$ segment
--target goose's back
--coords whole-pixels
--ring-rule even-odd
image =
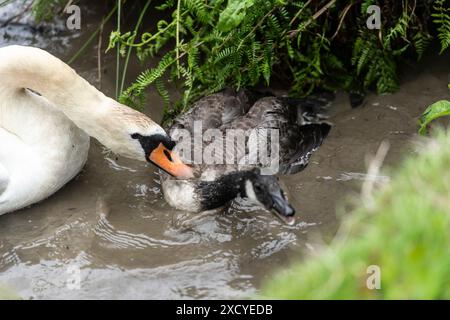
[[[192,107],[185,113],[176,118],[169,129],[170,132],[176,129],[185,129],[191,132],[194,130],[194,123],[201,120],[203,132],[209,129],[219,128],[236,120],[247,114],[250,109],[257,100],[264,95],[247,90],[241,90],[237,92],[233,90],[224,90],[224,91],[210,95],[200,99],[192,105]]]
[[[278,147],[279,161],[279,173],[284,174],[291,174],[296,173],[304,169],[308,165],[309,160],[313,153],[322,143],[327,136],[331,128],[329,124],[323,121],[324,117],[321,113],[326,105],[325,101],[314,99],[296,99],[272,96],[268,96],[260,99],[252,106],[247,114],[240,119],[237,119],[228,125],[229,128],[240,128],[245,130],[258,129],[275,130],[278,134],[278,140],[274,142],[268,138],[268,149],[271,143],[277,143]]]
[[[221,92],[201,99],[193,105],[190,111],[176,119],[169,131],[171,135],[178,129],[187,130],[192,136],[191,143],[194,153],[200,153],[203,157],[206,148],[210,147],[215,140],[194,141],[195,122],[199,120],[202,124],[202,133],[209,129],[216,129],[223,142],[228,138],[229,130],[234,130],[245,143],[243,153],[246,158],[249,153],[249,133],[254,129],[273,129],[278,132],[279,140],[279,173],[288,174],[299,172],[305,168],[313,151],[319,147],[331,128],[329,124],[322,122],[318,112],[325,104],[321,102],[317,104],[308,100],[280,98],[270,95],[241,90],[237,92],[229,91]],[[243,165],[238,163],[243,159],[236,159],[233,164],[221,164],[200,162],[192,164],[198,175],[197,179],[185,180],[178,180],[165,173],[161,173],[162,188],[166,201],[171,205],[179,209],[197,212],[207,208],[216,207],[222,202],[211,199],[229,199],[227,186],[220,185],[221,178],[258,167],[262,168],[262,163],[258,162]],[[222,147],[222,161],[229,150],[224,142]],[[232,152],[239,152],[238,147]],[[215,195],[212,198],[211,189]],[[211,186],[205,190],[206,185]]]
[[[199,154],[204,156],[204,151],[215,143],[215,139],[195,140],[194,132],[201,127],[203,135],[207,129],[217,129],[222,138],[223,144],[223,153],[222,158],[225,162],[227,157],[235,159],[235,163],[230,165],[214,163],[205,163],[205,161],[197,161],[193,166],[205,176],[210,177],[212,172],[216,175],[243,168],[238,162],[244,159],[236,157],[240,155],[248,156],[249,152],[249,137],[253,130],[268,129],[264,132],[270,135],[269,130],[276,130],[279,140],[274,142],[279,146],[280,173],[287,174],[295,173],[305,168],[312,154],[321,144],[327,135],[331,127],[328,123],[324,123],[323,113],[325,108],[330,101],[329,97],[298,99],[279,97],[265,93],[261,93],[249,90],[226,90],[221,92],[205,97],[196,102],[189,111],[176,119],[169,131],[172,136],[176,129],[183,129],[189,131],[191,135],[192,155]],[[245,139],[245,143],[233,149],[226,148],[226,138],[232,131],[242,139]],[[259,162],[253,162],[245,168],[261,167],[263,164]],[[267,147],[270,151],[272,141],[269,135]],[[195,160],[195,155],[187,160]],[[235,155],[226,155],[231,152]],[[196,121],[200,126],[195,126]]]

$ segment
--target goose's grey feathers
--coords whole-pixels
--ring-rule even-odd
[[[258,133],[275,129],[279,137],[279,173],[292,174],[300,171],[306,167],[313,152],[320,146],[330,130],[331,126],[323,121],[326,117],[326,110],[329,100],[320,98],[310,99],[294,99],[246,90],[235,91],[227,90],[198,100],[187,113],[177,118],[167,132],[177,141],[177,129],[187,130],[191,137],[191,155],[202,154],[207,148],[223,154],[219,159],[226,159],[230,151],[225,142],[231,128],[245,143],[235,145],[233,156],[249,157],[249,146],[250,134]],[[166,200],[169,204],[178,209],[197,212],[217,208],[240,195],[255,200],[268,210],[273,211],[286,222],[291,224],[295,211],[286,200],[275,176],[263,174],[260,169],[268,165],[260,162],[247,162],[243,166],[241,160],[247,160],[238,157],[232,164],[211,164],[194,162],[193,167],[199,174],[196,179],[184,180],[177,180],[164,173],[161,175],[163,192]],[[195,141],[194,133],[204,133],[209,129],[219,129],[215,131],[218,136],[208,141],[203,134],[201,141]],[[223,147],[210,148],[217,138],[222,138]],[[266,141],[268,150],[273,150],[271,143],[277,143],[269,137]],[[197,120],[202,124],[202,131],[198,132]],[[247,150],[236,150],[239,146]]]
[[[271,96],[247,90],[241,90],[237,92],[225,91],[200,99],[189,112],[177,119],[169,130],[172,134],[174,129],[184,128],[192,132],[194,121],[202,120],[202,126],[203,132],[208,129],[213,128],[219,129],[225,138],[228,129],[239,129],[249,133],[251,129],[274,129],[279,131],[279,149],[280,163],[279,174],[291,174],[299,172],[306,167],[313,152],[320,146],[330,130],[331,126],[323,121],[326,117],[326,109],[331,101],[326,97],[299,99]],[[220,171],[228,171],[237,170],[239,158],[235,165],[222,166],[201,164],[196,166],[204,173],[210,167]],[[203,142],[202,146],[196,145],[193,140],[194,152],[200,152],[212,142]],[[245,138],[247,150],[232,150],[237,154],[248,154],[248,134]],[[255,163],[247,167],[249,169],[266,165],[261,163]],[[271,149],[269,138],[267,149]],[[225,148],[224,152],[230,151]]]
[[[195,102],[189,111],[175,119],[169,130],[170,131],[177,129],[185,129],[192,132],[194,127],[194,121],[202,120],[202,126],[203,132],[212,128],[218,128],[246,114],[251,106],[264,95],[255,92],[251,92],[247,90],[241,90],[237,92],[233,90],[224,90],[224,91],[205,97]]]
[[[294,134],[296,143],[291,143],[291,148],[284,148],[285,152],[281,154],[280,167],[279,172],[282,174],[294,174],[299,172],[306,168],[313,153],[321,145],[331,129],[330,125],[326,123],[321,123],[317,124],[309,124],[301,126],[298,129]]]

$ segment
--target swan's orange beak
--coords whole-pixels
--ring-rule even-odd
[[[171,175],[178,178],[187,179],[194,177],[193,169],[182,162],[180,158],[173,152],[168,149],[161,143],[152,151],[148,159],[157,166]]]

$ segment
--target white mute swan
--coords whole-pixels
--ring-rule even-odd
[[[57,191],[79,173],[87,159],[90,136],[95,138],[113,152],[129,158],[151,162],[170,174],[179,177],[190,177],[192,173],[191,169],[182,163],[177,156],[171,153],[174,143],[162,128],[145,115],[127,107],[106,96],[92,86],[61,60],[40,49],[21,46],[0,47],[0,215],[20,209],[45,199]]]

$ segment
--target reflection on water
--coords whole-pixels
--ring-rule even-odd
[[[301,250],[313,250],[323,244],[320,239],[331,239],[339,224],[335,211],[336,204],[348,194],[358,194],[361,183],[368,179],[386,182],[389,176],[367,177],[365,161],[367,155],[374,154],[383,140],[389,140],[391,147],[385,162],[389,164],[398,162],[402,155],[414,151],[407,146],[417,131],[416,119],[428,104],[448,96],[446,88],[450,59],[443,57],[441,62],[431,61],[423,71],[416,71],[407,79],[398,94],[383,96],[369,96],[363,108],[351,109],[346,96],[339,94],[330,113],[334,127],[325,143],[313,157],[310,166],[302,173],[281,179],[297,212],[297,223],[293,226],[286,226],[270,214],[241,199],[235,201],[225,208],[196,215],[171,209],[163,200],[157,175],[152,166],[106,154],[98,142],[93,142],[88,162],[82,173],[62,190],[46,201],[20,212],[0,216],[0,282],[9,285],[25,298],[232,298],[255,294],[261,282],[271,277],[274,272],[296,258]],[[93,8],[84,17],[85,24],[80,33],[65,32],[61,21],[51,27],[49,33],[28,27],[25,21],[0,30],[0,46],[15,43],[38,45],[67,60],[76,51],[93,31],[99,19]],[[95,84],[97,71],[96,46],[94,45],[73,67],[81,74]],[[114,59],[105,55],[101,89],[110,96],[114,95]],[[160,119],[162,103],[153,91],[149,93],[149,113],[156,120]],[[75,290],[69,285],[74,278],[73,269],[79,268],[80,288]],[[11,7],[0,8],[0,21],[11,14]],[[130,80],[141,68],[131,65]],[[110,29],[111,25],[105,27],[105,36]]]
[[[390,177],[386,176],[375,175],[371,175],[363,173],[351,172],[345,172],[341,174],[340,174],[336,181],[349,181],[353,180],[372,181],[382,183],[386,183],[390,181]]]
[[[243,294],[248,295],[252,294],[254,290],[249,280],[251,276],[239,274],[239,268],[229,255],[212,254],[201,259],[194,259],[174,264],[151,268],[135,268],[124,271],[121,267],[104,265],[97,268],[85,267],[81,269],[80,288],[71,289],[69,284],[71,266],[82,266],[91,259],[86,253],[80,253],[80,256],[73,260],[64,263],[54,260],[50,261],[42,260],[39,265],[32,265],[20,264],[11,270],[5,271],[2,276],[8,278],[10,283],[14,283],[14,288],[21,293],[22,297],[39,299],[52,298],[78,298],[82,299],[109,298],[124,298],[137,299],[150,297],[171,299],[196,297],[205,298],[237,297]],[[24,278],[23,274],[28,274],[33,276]]]

